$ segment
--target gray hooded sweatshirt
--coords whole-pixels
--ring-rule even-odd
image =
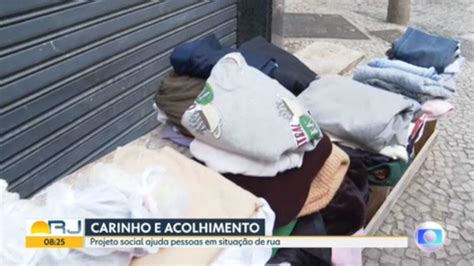
[[[276,81],[270,78],[257,69],[248,65],[240,53],[230,53],[220,59],[213,68],[204,88],[193,104],[183,115],[181,122],[198,140],[208,144],[245,157],[261,161],[274,162],[280,159],[283,154],[296,152],[303,156],[304,151],[313,150],[322,136],[321,131],[302,104],[298,102],[295,96]]]

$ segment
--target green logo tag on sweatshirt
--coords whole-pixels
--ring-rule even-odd
[[[309,137],[310,141],[313,141],[321,138],[321,132],[318,126],[309,115],[304,114],[299,117],[299,121],[303,129],[308,137]]]
[[[211,84],[206,83],[204,88],[201,92],[196,99],[196,103],[203,105],[206,105],[212,102],[214,97],[213,91],[211,86],[209,85]]]

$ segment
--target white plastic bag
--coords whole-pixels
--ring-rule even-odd
[[[95,182],[109,185],[114,187],[125,194],[129,200],[130,206],[132,210],[132,218],[174,218],[181,217],[189,204],[188,198],[178,181],[174,178],[169,176],[163,168],[157,166],[146,168],[141,175],[137,176],[130,175],[121,169],[120,166],[114,163],[99,163],[92,168],[89,175]]]
[[[126,196],[115,188],[102,184],[98,184],[84,188],[78,188],[74,189],[70,186],[65,184],[57,183],[50,187],[46,195],[46,203],[45,207],[48,214],[48,219],[72,219],[95,218],[131,218],[131,211]]]
[[[73,219],[96,218],[132,218],[132,209],[125,194],[113,187],[100,183],[94,186],[91,185],[84,188],[78,188],[74,189],[70,186],[63,184],[55,184],[48,190],[46,198],[46,203],[45,207],[48,214],[48,219]],[[108,255],[116,251],[128,252],[133,254],[136,251],[132,248],[110,249],[88,249],[86,248],[79,251],[94,256],[103,256]],[[54,249],[51,255],[56,257],[57,260],[63,259],[68,252],[68,249]],[[158,250],[149,250],[155,252]]]
[[[1,179],[0,188],[0,198],[2,209],[0,216],[0,232],[2,239],[0,249],[0,260],[3,265],[89,265],[93,262],[102,262],[109,264],[128,265],[132,257],[145,255],[151,252],[157,252],[159,248],[149,249],[120,248],[112,249],[31,249],[25,249],[26,219],[57,219],[110,218],[131,218],[132,212],[127,197],[117,189],[106,185],[89,186],[84,188],[73,188],[69,185],[58,183],[48,188],[45,194],[45,204],[39,205],[35,204],[33,200],[21,200],[16,193],[6,192],[6,183]]]
[[[261,265],[265,265],[270,258],[272,253],[272,248],[264,247],[228,247],[223,250],[216,259],[212,262],[211,266],[239,265],[255,265],[253,266]],[[264,219],[265,221],[265,236],[272,236],[275,219],[275,214],[268,203],[264,198],[259,198],[261,205],[257,212],[253,218]]]
[[[0,265],[29,265],[29,261],[34,261],[35,256],[37,256],[37,250],[25,248],[26,220],[32,218],[36,218],[43,215],[44,213],[40,206],[35,204],[29,200],[22,200],[17,193],[12,193],[7,191],[7,184],[4,180],[0,180]]]
[[[0,201],[2,205],[2,212],[0,218],[0,232],[2,239],[0,254],[1,264],[28,265],[62,265],[66,264],[87,265],[98,262],[127,265],[133,256],[141,256],[158,252],[158,247],[138,249],[129,248],[103,249],[25,249],[25,232],[26,219],[73,219],[96,218],[174,218],[181,217],[189,205],[188,197],[178,179],[172,177],[159,165],[137,170],[137,174],[131,175],[124,171],[119,163],[114,161],[107,163],[99,163],[93,166],[84,173],[87,183],[82,182],[82,187],[73,187],[60,181],[45,190],[43,194],[45,203],[37,206],[33,200],[20,200],[18,194],[7,192],[7,183],[0,179]],[[142,154],[138,153],[131,155],[136,160]]]

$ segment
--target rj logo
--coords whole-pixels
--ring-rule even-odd
[[[82,220],[74,220],[49,220],[45,221],[41,220],[34,221],[29,228],[30,228],[30,234],[36,235],[40,234],[45,235],[79,235],[82,231]]]

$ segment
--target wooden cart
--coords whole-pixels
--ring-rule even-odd
[[[412,179],[419,170],[423,163],[426,159],[438,133],[436,126],[436,121],[432,121],[426,123],[422,138],[415,144],[415,157],[397,184],[391,189],[387,189],[387,195],[383,202],[372,217],[369,216],[369,221],[365,228],[365,233],[368,235],[374,235],[378,230],[403,192],[409,185]]]

